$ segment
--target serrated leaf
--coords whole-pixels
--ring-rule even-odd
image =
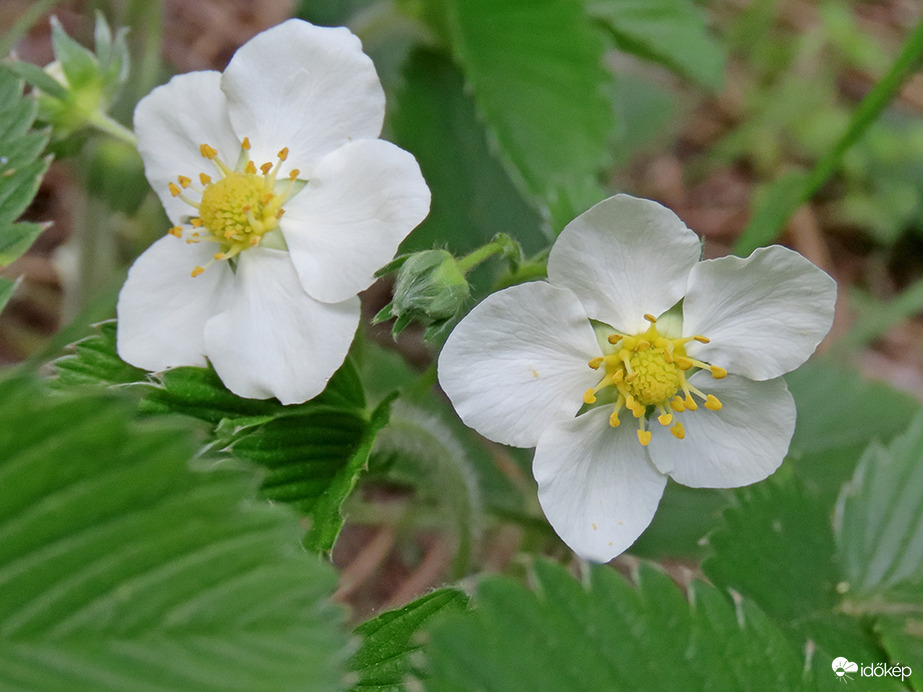
[[[76,343],[75,352],[56,361],[59,389],[79,385],[132,385],[144,395],[139,410],[149,414],[180,413],[209,423],[212,427],[210,446],[267,468],[262,491],[266,498],[291,504],[313,519],[304,544],[313,550],[329,553],[343,524],[341,508],[366,465],[377,432],[387,423],[390,398],[370,414],[366,412],[363,385],[350,358],[332,377],[323,393],[301,405],[284,406],[275,400],[242,399],[225,388],[212,368],[180,367],[153,376],[126,364],[116,355],[116,322],[103,323],[98,334]]]
[[[448,588],[437,590],[418,599],[402,608],[384,613],[360,625],[355,632],[362,637],[362,644],[347,664],[348,669],[357,673],[360,679],[352,688],[353,692],[371,691],[380,692],[404,692],[406,679],[411,676],[420,677],[422,673],[412,659],[412,655],[422,648],[421,628],[430,624],[434,618],[442,614],[464,611],[469,600],[463,591]]]
[[[332,549],[344,522],[341,508],[366,466],[376,434],[387,423],[391,401],[387,399],[377,407],[368,420],[358,413],[344,410],[321,410],[276,418],[244,434],[229,447],[239,457],[260,464],[268,469],[261,491],[268,499],[291,503],[313,520],[305,539],[306,548],[328,554]]]
[[[668,576],[642,565],[634,587],[609,567],[591,567],[585,587],[558,566],[540,562],[535,565],[535,591],[530,591],[506,578],[489,578],[479,585],[473,610],[445,618],[435,625],[427,651],[429,659],[427,690],[443,690],[623,690],[737,689],[813,690],[815,681],[803,677],[804,660],[801,652],[792,647],[781,631],[752,603],[741,598],[734,605],[714,587],[694,582],[689,591],[689,602]]]
[[[787,633],[796,647],[803,647],[812,642],[818,659],[830,662],[839,655],[849,654],[851,660],[878,660],[885,655],[864,623],[835,611],[840,599],[837,589],[842,577],[827,505],[817,497],[807,494],[793,478],[787,484],[765,483],[738,490],[735,494],[736,502],[723,513],[724,524],[707,537],[714,553],[701,564],[704,573],[714,585],[736,592],[753,601]]]
[[[850,598],[861,600],[873,591],[880,591],[911,577],[923,575],[923,463],[923,412],[914,418],[905,434],[897,438],[887,448],[874,442],[862,457],[852,481],[843,491],[837,506],[836,535],[846,580],[851,590]]]
[[[584,209],[576,208],[608,162],[608,146],[614,123],[610,92],[611,76],[603,67],[604,44],[578,0],[467,0],[449,4],[449,23],[454,50],[471,88],[477,105],[496,144],[501,159],[514,181],[521,185],[523,191],[556,213],[551,223],[558,229]]]
[[[196,445],[186,426],[141,424],[133,421],[135,403],[108,395],[51,395],[34,381],[10,380],[0,383],[0,418],[12,433],[0,438],[0,688],[12,690],[124,691],[219,690],[329,690],[337,687],[346,650],[338,613],[325,599],[336,585],[333,572],[300,549],[298,519],[286,509],[255,501],[255,478],[251,472],[224,470],[193,472],[187,465]]]
[[[588,12],[605,23],[613,34],[619,47],[640,57],[660,63],[681,75],[690,77],[715,92],[721,89],[726,58],[724,49],[707,31],[704,12],[689,0],[590,0],[587,4]]]
[[[432,248],[437,243],[455,253],[467,252],[488,242],[499,232],[508,233],[526,244],[530,252],[536,252],[546,240],[541,232],[541,217],[524,201],[506,173],[489,151],[483,126],[477,121],[473,101],[464,91],[463,75],[442,54],[418,48],[409,55],[403,70],[403,85],[393,100],[389,121],[397,143],[415,154],[434,197],[430,214],[402,245],[406,250]]]
[[[4,96],[0,101],[0,265],[7,265],[25,253],[44,228],[43,224],[31,223],[14,223],[32,201],[48,166],[48,160],[37,158],[47,142],[48,134],[31,130],[38,109],[33,98],[23,96],[22,83],[6,70],[0,70],[0,91]]]

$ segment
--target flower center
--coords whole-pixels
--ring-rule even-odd
[[[292,169],[284,185],[277,187],[276,179],[280,166],[287,159],[288,149],[284,147],[278,154],[278,162],[274,165],[268,162],[258,168],[249,157],[250,143],[246,136],[241,144],[241,149],[236,168],[232,169],[219,158],[215,149],[207,144],[200,145],[200,155],[213,163],[220,177],[213,181],[211,176],[203,172],[197,175],[202,188],[195,187],[190,177],[179,175],[176,183],[169,183],[170,193],[196,209],[197,214],[189,217],[183,225],[173,227],[167,232],[192,244],[204,241],[217,242],[219,249],[205,267],[196,266],[190,275],[197,276],[215,261],[230,260],[246,249],[259,245],[273,231],[278,228],[279,220],[284,213],[283,205],[303,187],[306,182],[298,179],[299,169]],[[276,245],[285,248],[284,239],[279,235]],[[198,193],[199,202],[187,195],[190,191]]]
[[[690,369],[708,369],[716,380],[727,376],[726,370],[689,357],[684,346],[693,340],[708,344],[708,339],[703,336],[668,338],[658,333],[655,316],[644,315],[651,324],[647,331],[636,335],[611,334],[608,339],[615,349],[610,353],[589,361],[589,366],[604,373],[598,384],[584,393],[583,400],[588,406],[597,403],[597,393],[610,387],[615,403],[609,422],[612,427],[620,425],[619,413],[627,408],[639,422],[638,438],[642,445],[648,445],[652,434],[646,427],[647,416],[654,411],[658,412],[657,421],[668,427],[673,421],[673,412],[694,411],[699,408],[694,395],[702,399],[706,408],[717,411],[723,406],[717,397],[702,392],[687,381],[686,374]],[[678,440],[686,437],[682,422],[676,421],[669,430]]]

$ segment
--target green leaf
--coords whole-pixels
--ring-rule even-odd
[[[390,398],[383,401],[367,420],[360,414],[343,410],[320,410],[276,418],[245,433],[229,447],[238,457],[264,465],[268,470],[262,486],[262,494],[269,499],[291,503],[313,520],[305,539],[305,546],[312,550],[327,553],[331,551],[343,525],[342,505],[353,490],[361,473],[365,470],[376,434],[387,423],[391,402]]]
[[[611,101],[611,76],[603,67],[604,44],[578,0],[468,0],[450,3],[448,17],[454,51],[471,87],[476,104],[498,149],[498,154],[514,181],[530,196],[553,212],[552,224],[557,230],[583,210],[588,188],[600,188],[595,181],[610,159],[608,149],[614,123]]]
[[[803,677],[804,659],[774,624],[750,601],[737,597],[734,604],[715,588],[695,581],[689,588],[689,602],[668,576],[642,564],[634,587],[608,566],[591,567],[584,587],[560,567],[539,561],[535,566],[535,591],[530,591],[506,578],[487,578],[479,586],[472,611],[443,618],[433,627],[429,647],[428,690],[608,690],[736,690],[741,689],[810,690],[814,681]]]
[[[336,584],[333,571],[300,549],[298,519],[287,509],[257,501],[253,473],[229,470],[191,471],[188,464],[196,445],[187,426],[134,422],[135,403],[111,395],[53,394],[29,379],[0,382],[0,416],[8,433],[0,439],[0,688],[14,690],[122,691],[215,690],[328,690],[337,688],[346,651],[338,610],[325,600]]]
[[[873,591],[880,591],[911,577],[923,577],[923,463],[923,412],[914,418],[905,434],[896,438],[888,448],[874,442],[862,457],[852,482],[843,490],[837,508],[836,534],[847,584],[852,598],[860,600]]]
[[[681,75],[689,77],[715,92],[720,91],[723,81],[726,56],[722,46],[707,32],[704,12],[688,0],[588,0],[587,7],[589,14],[603,21],[615,37],[618,47],[625,51],[662,64]]]
[[[348,669],[357,673],[360,679],[352,689],[356,692],[364,691],[387,692],[402,692],[406,689],[404,683],[409,676],[421,677],[422,673],[413,660],[415,653],[421,650],[421,628],[430,625],[434,618],[443,614],[464,611],[467,605],[468,599],[464,592],[449,588],[437,590],[397,610],[386,612],[358,627],[355,633],[364,639],[359,649],[347,664]]]
[[[887,73],[867,95],[853,113],[847,128],[808,174],[799,172],[782,178],[775,183],[734,246],[734,253],[746,256],[755,249],[773,241],[787,221],[800,205],[809,199],[839,167],[844,155],[865,133],[900,90],[905,80],[917,70],[923,53],[923,20],[908,35],[899,55]]]
[[[32,131],[31,127],[36,117],[37,107],[34,99],[23,96],[22,83],[6,70],[0,70],[0,265],[8,265],[24,253],[44,229],[44,225],[36,223],[14,223],[32,201],[48,166],[48,160],[38,158],[47,143],[48,133]]]
[[[818,492],[832,504],[841,487],[851,476],[866,446],[873,440],[887,441],[905,429],[920,407],[918,400],[883,383],[867,381],[853,369],[848,369],[823,359],[813,359],[785,377],[797,404],[797,424],[790,448],[793,470],[811,490]]]
[[[14,294],[18,281],[10,279],[4,277],[0,277],[0,312],[2,312],[6,305]]]
[[[407,250],[430,248],[438,244],[457,254],[467,252],[488,242],[499,232],[510,234],[526,244],[529,252],[536,252],[546,240],[541,232],[541,218],[522,198],[507,174],[490,152],[483,126],[477,121],[471,97],[464,93],[463,75],[448,59],[432,51],[417,49],[410,54],[403,71],[403,86],[394,98],[389,120],[397,143],[415,154],[425,178],[433,193],[431,210],[427,218],[411,235],[402,247]]]
[[[134,385],[144,396],[139,409],[148,414],[180,413],[206,422],[213,428],[210,446],[266,468],[262,491],[267,499],[292,504],[313,520],[304,544],[313,550],[329,553],[343,524],[341,508],[365,468],[376,434],[387,423],[390,399],[386,399],[371,414],[367,413],[362,381],[350,359],[334,374],[323,393],[301,405],[282,406],[277,400],[242,399],[226,389],[212,368],[179,367],[154,376],[123,363],[116,353],[116,322],[101,324],[100,333],[75,344],[75,354],[56,360],[59,390],[76,385]]]

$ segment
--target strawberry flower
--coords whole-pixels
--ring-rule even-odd
[[[241,397],[276,398],[285,403],[300,403],[317,395],[344,360],[359,320],[359,292],[371,285],[376,270],[392,258],[401,240],[428,214],[430,195],[414,156],[379,138],[384,116],[384,94],[371,60],[362,52],[359,40],[345,28],[323,28],[291,19],[254,37],[237,51],[224,72],[204,71],[178,75],[140,101],[135,112],[135,130],[147,177],[160,198],[173,227],[134,262],[118,300],[118,354],[127,362],[153,372],[177,366],[204,366],[209,360],[226,386]]]
[[[470,312],[452,332],[439,358],[439,381],[464,422],[491,440],[515,446],[536,448],[533,465],[541,506],[558,535],[580,556],[603,563],[627,549],[651,522],[668,478],[692,487],[733,488],[763,480],[782,463],[794,430],[796,406],[781,375],[803,364],[832,325],[836,288],[834,280],[794,251],[778,246],[761,248],[745,259],[730,257],[700,261],[700,240],[671,211],[652,201],[617,195],[594,206],[569,224],[555,242],[548,260],[548,279],[514,286],[490,295]]]

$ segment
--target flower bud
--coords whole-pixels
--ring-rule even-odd
[[[413,321],[429,326],[438,326],[452,318],[469,297],[470,291],[468,283],[452,254],[444,250],[429,250],[413,254],[405,260],[398,271],[392,302],[376,316],[376,321],[383,321],[391,317],[397,318],[392,332],[396,336]]]

